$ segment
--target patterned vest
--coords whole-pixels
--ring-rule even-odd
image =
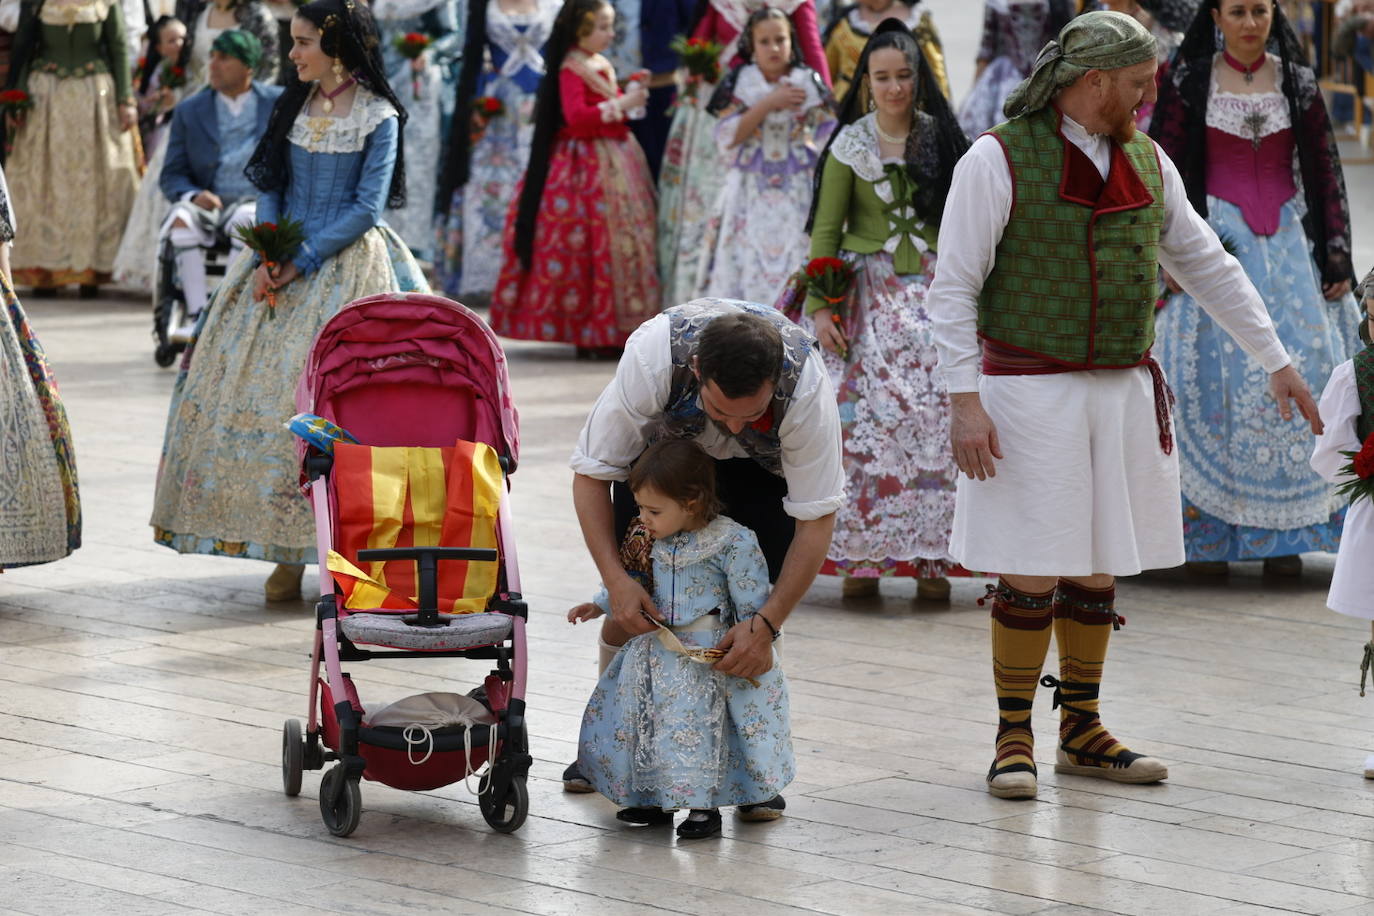
[[[996,262],[981,291],[978,322],[980,336],[1071,369],[1124,368],[1140,364],[1153,342],[1157,279],[1157,249],[1165,213],[1162,171],[1152,141],[1140,132],[1129,144],[1112,143],[1112,162],[1105,182],[1088,157],[1059,133],[1060,113],[1050,108],[995,126],[991,132],[1002,144],[1011,171],[1014,197],[1010,217],[996,252]]]
[[[733,435],[748,455],[773,474],[782,476],[781,445],[778,430],[791,402],[804,364],[816,346],[816,339],[772,307],[735,300],[703,298],[665,310],[669,317],[670,349],[673,368],[667,405],[664,410],[662,427],[657,437],[697,438],[711,420],[700,405],[700,383],[692,370],[692,362],[697,352],[698,338],[705,326],[716,317],[731,312],[743,311],[763,317],[777,327],[783,339],[783,367],[769,410],[762,418]]]
[[[1354,375],[1361,411],[1356,421],[1356,429],[1360,442],[1364,443],[1374,431],[1374,346],[1367,346],[1352,357]]]

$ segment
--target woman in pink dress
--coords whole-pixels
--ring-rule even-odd
[[[635,327],[658,311],[659,290],[652,230],[655,220],[652,180],[644,155],[625,122],[646,104],[647,92],[637,81],[621,94],[611,64],[601,55],[614,38],[614,12],[607,0],[567,0],[558,16],[546,50],[547,73],[539,88],[529,166],[508,214],[504,235],[504,261],[492,302],[490,322],[499,335],[521,339],[573,343],[581,356],[615,356]]]

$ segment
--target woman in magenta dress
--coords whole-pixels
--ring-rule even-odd
[[[567,0],[558,16],[546,50],[547,75],[541,83],[535,109],[535,130],[528,169],[509,211],[504,234],[504,261],[491,304],[491,325],[499,334],[512,338],[573,343],[581,355],[614,355],[637,326],[658,311],[659,291],[652,229],[655,223],[653,182],[643,153],[626,126],[627,118],[645,106],[647,92],[636,82],[623,95],[617,87],[614,70],[602,54],[614,38],[614,12],[607,0]]]

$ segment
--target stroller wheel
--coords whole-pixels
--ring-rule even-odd
[[[157,365],[162,368],[170,367],[175,362],[178,351],[178,348],[171,344],[158,344],[155,350],[154,358]]]
[[[512,833],[522,826],[527,816],[529,807],[528,792],[525,776],[512,777],[504,799],[496,800],[490,790],[490,773],[482,777],[479,786],[479,807],[484,818],[493,829],[502,833]]]
[[[289,719],[284,722],[282,740],[282,777],[284,794],[289,797],[296,797],[301,789],[304,764],[304,746],[300,720]]]
[[[320,808],[323,821],[332,835],[342,837],[350,835],[357,828],[361,814],[361,797],[358,782],[346,779],[343,766],[339,764],[330,769],[321,781],[320,790]]]

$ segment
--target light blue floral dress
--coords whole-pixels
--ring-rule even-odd
[[[253,299],[254,254],[246,249],[232,264],[200,320],[173,390],[151,523],[158,543],[185,552],[245,557],[285,564],[314,563],[316,554],[312,514],[299,489],[299,468],[294,439],[284,425],[295,413],[294,391],[313,339],[325,321],[354,299],[390,291],[430,291],[414,257],[382,219],[397,155],[398,121],[390,102],[359,87],[348,116],[311,118],[304,107],[289,132],[289,177],[286,191],[265,191],[258,200],[257,220],[269,223],[287,215],[303,223],[306,240],[293,258],[302,275],[277,291],[275,310]]]
[[[1156,354],[1176,394],[1175,430],[1178,443],[1186,556],[1189,561],[1240,561],[1338,550],[1346,503],[1309,465],[1313,439],[1306,423],[1281,421],[1264,373],[1186,293],[1172,296],[1156,318]],[[1280,208],[1277,229],[1267,236],[1254,231],[1238,204],[1208,194],[1208,223],[1229,245],[1268,308],[1277,332],[1311,391],[1320,390],[1335,368],[1358,350],[1359,310],[1352,294],[1327,302],[1302,219],[1303,194],[1300,190]],[[1287,98],[1279,92],[1238,95],[1213,90],[1208,103],[1208,128],[1251,139],[1250,130],[1263,137],[1291,128]],[[1255,127],[1252,113],[1264,114]]]
[[[775,652],[773,668],[756,679],[758,687],[664,648],[655,632],[632,638],[610,663],[589,700],[581,730],[579,753],[580,770],[596,789],[621,807],[707,808],[761,803],[778,795],[795,776],[786,683]],[[720,516],[699,531],[679,533],[655,543],[652,550],[655,604],[684,646],[709,648],[717,644],[729,627],[757,612],[767,598],[769,587],[766,564],[753,531]],[[594,600],[604,611],[610,608],[604,587]]]

